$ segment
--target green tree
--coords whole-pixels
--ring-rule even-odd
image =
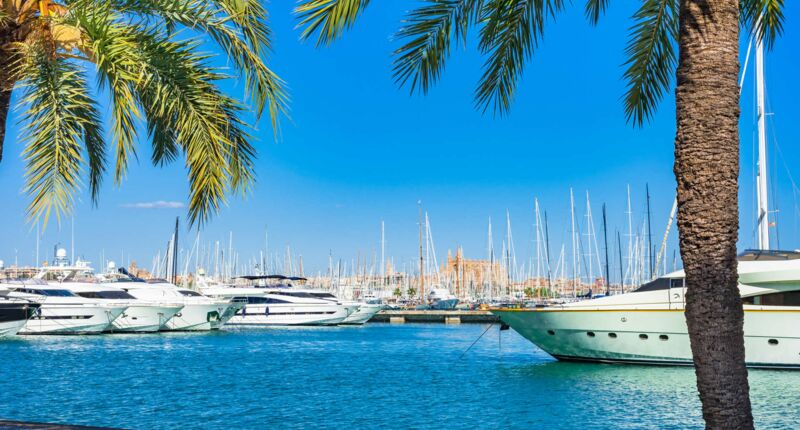
[[[523,292],[526,298],[530,299],[530,298],[534,297],[535,293],[534,288],[529,286],[530,287],[526,287]]]
[[[393,292],[393,296],[397,297],[398,298],[402,296],[402,292],[400,288],[398,287],[396,287]]]
[[[410,298],[414,298],[416,295],[417,291],[415,287],[409,287],[407,290],[407,296]]]
[[[284,84],[265,63],[270,46],[270,31],[266,24],[267,12],[258,0],[68,0],[56,3],[49,0],[0,0],[0,160],[12,92],[21,91],[23,156],[26,163],[25,192],[32,198],[27,210],[30,218],[58,217],[72,209],[74,197],[82,182],[82,170],[87,170],[92,199],[96,204],[109,153],[97,95],[108,94],[115,183],[121,183],[130,160],[136,157],[136,141],[141,137],[149,138],[153,148],[152,163],[162,166],[184,155],[190,183],[189,220],[201,223],[220,208],[229,194],[246,192],[254,179],[251,130],[242,117],[251,107],[259,117],[266,107],[274,127],[287,102]],[[217,83],[231,74],[212,64],[212,57],[202,45],[205,39],[218,45],[243,82],[250,106],[223,93]],[[89,70],[96,74],[96,83],[89,83]]]
[[[675,82],[677,123],[674,172],[677,180],[679,242],[687,283],[686,317],[704,418],[709,428],[753,428],[744,355],[742,306],[737,286],[736,245],[738,234],[739,113],[738,61],[740,24],[749,32],[755,32],[770,46],[783,29],[783,0],[643,0],[633,19],[624,77],[629,87],[623,99],[628,120],[639,127],[649,120],[664,95]],[[571,3],[564,0],[427,0],[407,15],[396,37],[403,44],[394,52],[393,76],[399,86],[406,86],[413,92],[426,93],[441,75],[452,48],[466,44],[468,30],[477,27],[480,51],[487,57],[474,97],[478,110],[507,114],[516,93],[516,85],[543,34],[545,24]],[[303,39],[316,38],[316,45],[328,45],[350,27],[368,5],[370,0],[304,0],[296,7]],[[597,23],[609,5],[611,0],[586,0],[585,11],[590,22]]]

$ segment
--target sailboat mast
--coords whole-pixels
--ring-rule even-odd
[[[764,61],[763,41],[761,37],[757,37],[756,44],[756,89],[758,128],[758,163],[757,190],[758,212],[758,245],[759,249],[766,250],[770,248],[769,239],[768,201],[767,170],[766,125],[765,100]]]
[[[577,258],[576,253],[577,251],[575,224],[574,197],[572,188],[570,188],[571,221],[571,225],[572,253],[572,260],[573,296],[577,296]]]
[[[422,206],[421,201],[418,201],[419,211],[419,265],[420,287],[420,296],[423,303],[425,302],[425,279],[424,281],[425,274],[424,267],[423,244],[423,229],[422,210]]]
[[[607,231],[606,210],[606,206],[604,203],[602,208],[603,228],[604,237],[605,253],[605,282],[606,290],[605,294],[608,295],[610,294],[609,271],[609,261],[608,248]]]
[[[652,250],[651,218],[650,196],[649,191],[649,184],[646,184],[647,215],[647,255],[649,267],[649,274],[651,279],[654,275],[653,259]]]

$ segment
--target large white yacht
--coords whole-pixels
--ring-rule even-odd
[[[228,321],[243,304],[234,303],[228,299],[214,299],[203,295],[195,291],[178,287],[166,280],[156,279],[147,281],[130,275],[124,268],[116,269],[112,264],[106,273],[98,276],[102,283],[120,288],[138,299],[150,302],[173,302],[182,304],[183,308],[165,323],[160,330],[173,331],[202,331],[218,329]]]
[[[267,275],[265,276],[245,276],[237,279],[247,285],[222,285],[214,283],[206,278],[198,278],[198,288],[202,294],[213,297],[226,298],[245,305],[229,320],[228,325],[336,325],[343,322],[352,311],[339,302],[318,298],[307,292],[294,290],[290,287],[270,284],[270,282],[292,279],[278,275]]]
[[[49,285],[68,290],[78,296],[95,300],[100,303],[128,307],[123,313],[112,321],[112,325],[105,330],[111,332],[155,332],[165,326],[168,320],[183,308],[182,304],[172,301],[147,301],[138,299],[120,288],[107,284],[101,284],[94,274],[87,262],[77,261],[73,267],[64,263],[66,252],[60,249],[57,256],[57,265],[42,267],[35,278],[46,281]]]
[[[493,309],[503,322],[548,353],[558,359],[565,360],[661,364],[692,365],[692,357],[685,317],[685,292],[683,271],[677,271],[642,286],[634,292],[575,302],[532,309]],[[753,367],[788,368],[800,368],[800,338],[797,334],[800,326],[800,251],[746,251],[738,257],[739,288],[744,310],[745,357],[747,365]]]
[[[126,305],[102,303],[97,300],[81,297],[64,288],[52,286],[41,280],[28,280],[5,281],[4,287],[9,289],[8,296],[26,299],[41,304],[40,308],[30,318],[19,334],[86,334],[99,333],[109,329],[113,321],[127,309]]]
[[[0,285],[0,338],[12,336],[16,335],[25,325],[31,316],[35,314],[38,310],[40,305],[26,300],[8,297],[9,290]]]
[[[348,300],[342,300],[332,293],[310,289],[302,288],[299,289],[295,287],[293,290],[306,292],[317,298],[342,303],[348,309],[349,315],[339,324],[348,325],[363,325],[373,317],[377,313],[383,309],[383,304],[378,300],[366,300],[362,301]]]

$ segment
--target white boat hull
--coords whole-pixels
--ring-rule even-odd
[[[119,317],[127,308],[123,306],[68,305],[57,305],[43,304],[18,333],[27,335],[40,334],[86,334],[101,333],[110,327],[115,319]]]
[[[157,332],[177,313],[182,309],[182,306],[135,305],[132,305],[121,315],[113,321],[112,326],[108,331],[119,332],[133,332],[137,333],[148,332]]]
[[[365,323],[371,319],[378,312],[383,309],[383,305],[377,304],[367,304],[365,303],[360,305],[357,311],[347,317],[341,324],[354,325],[361,325]]]
[[[589,361],[681,365],[693,365],[692,356],[683,309],[570,310],[545,308],[537,310],[492,310],[501,320],[530,341],[557,359]],[[800,368],[800,328],[800,310],[796,308],[767,309],[746,305],[744,326],[746,363],[749,367]]]
[[[163,330],[168,331],[205,331],[218,329],[224,324],[223,317],[228,307],[228,304],[221,304],[209,303],[205,304],[191,303],[185,305],[181,310],[168,320]]]
[[[5,337],[10,337],[15,335],[23,328],[26,323],[26,320],[20,320],[16,321],[12,321],[0,322],[0,338]]]
[[[277,326],[296,325],[335,325],[344,321],[349,315],[348,311],[344,306],[338,305],[293,305],[273,304],[269,305],[247,304],[229,320],[228,325],[261,325],[268,326],[273,325]]]

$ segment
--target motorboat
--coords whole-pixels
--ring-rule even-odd
[[[19,334],[87,334],[100,333],[110,328],[113,321],[117,318],[127,309],[126,305],[107,303],[103,303],[95,299],[81,297],[66,289],[56,286],[52,286],[41,280],[34,280],[28,279],[4,281],[6,287],[9,291],[8,296],[32,301],[40,304],[39,309],[32,315]]]
[[[428,303],[430,304],[430,308],[434,310],[454,310],[459,302],[458,298],[454,295],[446,288],[432,288],[428,295]]]
[[[183,308],[182,304],[175,302],[161,302],[141,300],[112,284],[104,284],[95,275],[88,262],[77,261],[74,266],[63,263],[66,254],[61,248],[57,254],[57,265],[42,267],[34,279],[42,279],[50,285],[65,289],[83,298],[95,299],[97,302],[110,305],[124,306],[127,308],[122,314],[112,321],[112,325],[105,330],[108,332],[156,332],[166,325],[169,320]]]
[[[291,279],[278,275],[255,275],[236,278],[239,284],[229,285],[218,284],[206,278],[198,278],[198,290],[203,294],[211,297],[225,298],[244,305],[230,320],[228,325],[336,325],[343,322],[352,311],[340,302],[316,297],[308,292],[295,290],[290,286],[273,282]]]
[[[502,322],[557,359],[566,360],[676,365],[693,365],[692,356],[685,316],[685,275],[681,269],[641,286],[633,292],[529,309],[492,309]],[[748,250],[738,257],[739,288],[744,312],[744,336],[746,364],[751,367],[778,368],[800,368],[800,339],[797,335],[797,329],[800,325],[800,251],[770,251]]]
[[[161,330],[170,331],[202,331],[219,329],[243,306],[228,299],[216,299],[208,297],[196,291],[179,287],[163,279],[153,279],[146,281],[131,275],[123,268],[115,269],[112,265],[107,272],[98,277],[105,284],[110,284],[120,288],[138,299],[155,303],[168,302],[179,303],[184,307],[168,320]]]
[[[9,290],[0,285],[0,338],[14,336],[25,326],[28,321],[38,310],[41,305],[26,300],[10,297],[8,297]]]

